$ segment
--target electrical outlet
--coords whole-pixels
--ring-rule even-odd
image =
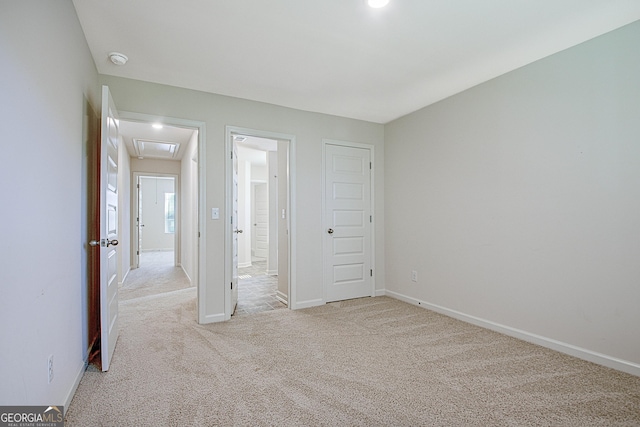
[[[51,383],[53,380],[54,376],[53,359],[53,355],[50,355],[48,359],[48,383]]]
[[[415,270],[411,272],[411,279],[413,282],[417,282],[418,280],[418,275],[417,270],[416,272]]]

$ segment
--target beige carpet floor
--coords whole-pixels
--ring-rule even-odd
[[[299,311],[277,310],[237,317],[226,323],[197,325],[194,287],[121,301],[121,332],[109,373],[101,373],[90,367],[85,374],[66,415],[66,426],[640,426],[640,378],[583,361],[547,349],[470,325],[387,297],[358,299]]]
[[[191,287],[191,283],[185,274],[181,267],[175,267],[174,251],[151,251],[149,252],[142,252],[140,256],[140,267],[135,269],[131,269],[119,291],[119,301],[125,301],[151,295],[156,295],[177,290]]]

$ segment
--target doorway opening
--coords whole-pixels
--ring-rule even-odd
[[[142,265],[152,264],[159,267],[167,265],[177,266],[179,247],[178,240],[180,223],[177,219],[176,201],[179,195],[177,185],[178,175],[152,174],[134,172],[134,181],[135,188],[133,212],[135,216],[132,241],[135,247],[132,253],[133,260],[132,266],[139,269]]]
[[[227,181],[227,201],[229,222],[227,236],[227,276],[229,285],[225,307],[225,316],[228,320],[233,315],[244,315],[264,311],[293,307],[295,284],[292,266],[294,226],[292,211],[296,206],[291,196],[294,182],[292,155],[294,136],[227,126],[227,147],[229,151]]]
[[[130,301],[139,297],[165,293],[196,287],[200,292],[200,256],[203,252],[199,246],[200,230],[199,225],[202,169],[199,163],[202,141],[202,125],[179,119],[158,118],[135,113],[121,112],[121,134],[126,158],[123,175],[129,175],[129,182],[124,178],[121,188],[128,190],[120,214],[122,221],[121,233],[126,243],[122,258],[123,270],[120,299]]]

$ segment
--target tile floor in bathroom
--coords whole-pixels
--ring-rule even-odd
[[[238,269],[239,280],[238,289],[238,302],[234,315],[245,315],[260,312],[286,308],[285,304],[281,302],[276,298],[277,284],[277,276],[270,276],[266,274],[266,259],[257,258],[252,261],[252,266]]]

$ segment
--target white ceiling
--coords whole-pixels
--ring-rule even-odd
[[[122,137],[130,157],[137,157],[141,156],[146,159],[181,160],[189,142],[195,130],[164,125],[162,129],[156,129],[152,127],[152,123],[137,122],[120,120],[119,132]],[[140,152],[136,151],[134,143],[135,139],[145,142],[140,146],[144,147],[144,151]],[[169,144],[176,145],[176,153],[167,152],[166,149]]]
[[[387,8],[370,10],[363,0],[73,0],[99,73],[159,83],[254,100],[300,109],[384,123],[534,61],[640,19],[640,0],[392,0]],[[119,51],[129,56],[129,63],[119,68],[106,58],[111,51]]]

